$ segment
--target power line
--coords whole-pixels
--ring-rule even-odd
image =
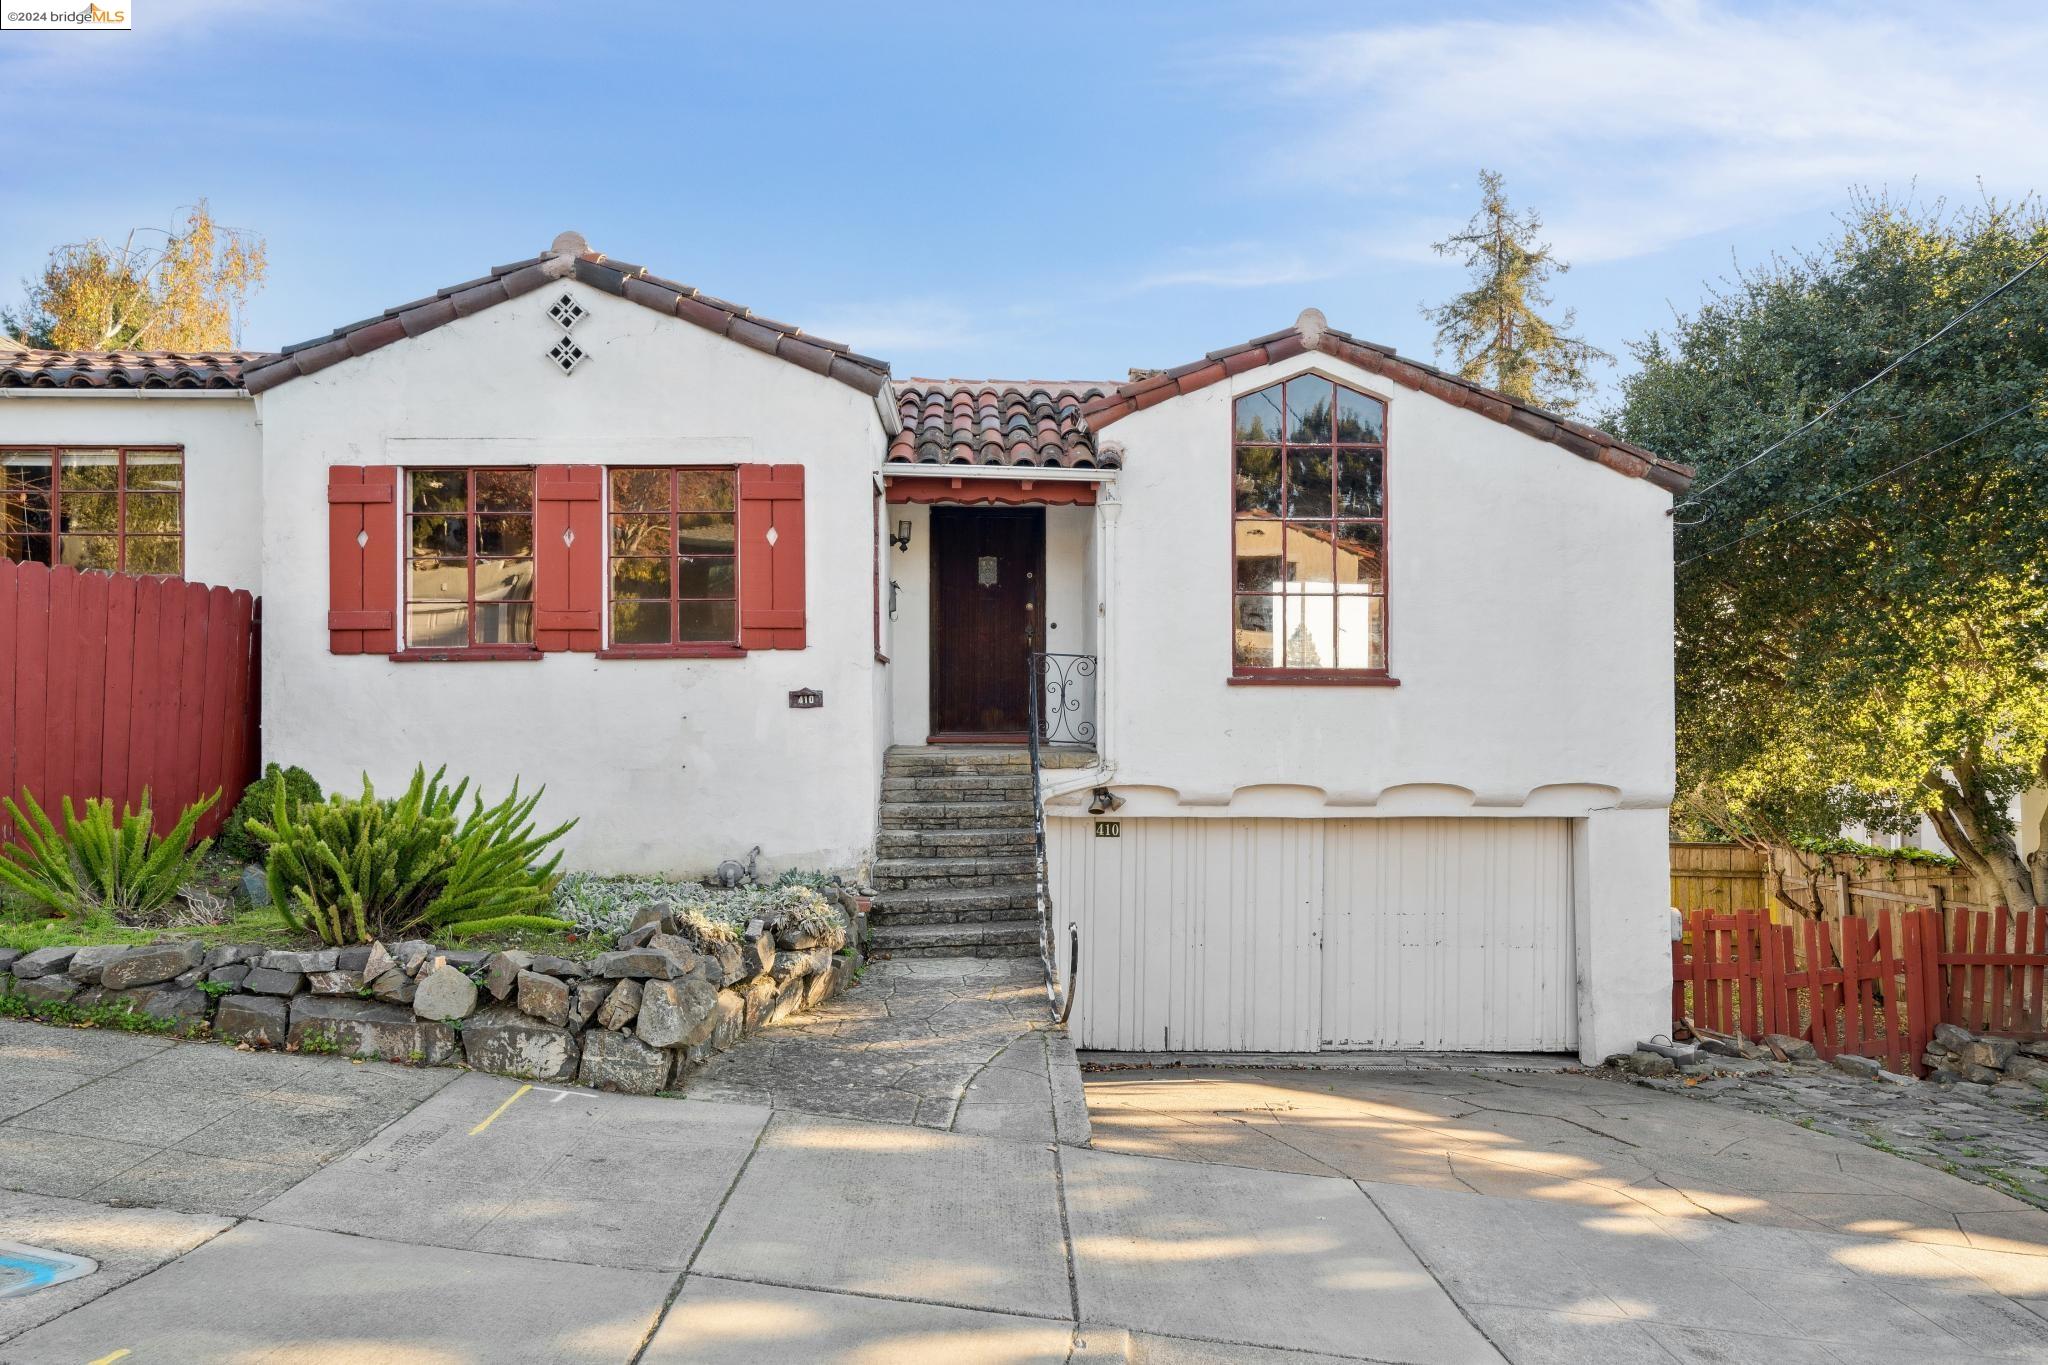
[[[1822,411],[1793,431],[1701,487],[1693,489],[1685,501],[1672,509],[1674,514],[1682,507],[1695,503],[1699,497],[1791,442],[1825,420],[1851,399],[1886,377],[1914,355],[1932,345],[1969,317],[2013,287],[2048,260],[2048,252],[2044,252],[2015,274],[1978,299],[1933,334],[1912,346],[1867,379],[1826,406]]]
[[[1681,568],[1811,515],[1854,493],[1891,477],[1914,465],[1941,454],[2030,409],[2032,403],[2021,404],[1986,421],[1970,431],[1943,444],[1914,456],[1874,476],[1797,511],[1679,562],[1676,567]]]

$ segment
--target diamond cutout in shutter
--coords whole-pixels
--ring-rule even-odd
[[[766,531],[765,538],[768,544],[772,546],[776,544],[779,538],[777,529],[772,526]]]
[[[549,314],[565,331],[570,329],[586,315],[587,310],[577,303],[571,295],[565,293],[549,308]]]
[[[587,354],[566,333],[547,351],[547,357],[556,364],[564,375],[568,375],[587,358]]]
[[[562,534],[562,541],[565,547],[572,547],[575,537],[573,529],[565,528]]]
[[[359,530],[356,540],[359,549],[366,549],[369,538],[366,530]]]

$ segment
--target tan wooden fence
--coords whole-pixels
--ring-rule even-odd
[[[1834,876],[1823,875],[1817,888],[1808,882],[1806,872],[1782,853],[1777,855],[1789,887],[1804,899],[1818,902],[1830,919],[1850,915],[1869,920],[1883,910],[1915,906],[1987,908],[1996,897],[1959,869],[1949,869],[1901,860],[1830,855]],[[1773,919],[1783,921],[1791,910],[1776,899],[1769,858],[1737,844],[1673,842],[1670,847],[1671,905],[1689,915],[1698,909],[1726,913],[1742,908],[1767,907]]]

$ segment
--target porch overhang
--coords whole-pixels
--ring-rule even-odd
[[[1079,469],[1008,466],[921,466],[892,464],[877,472],[886,501],[893,504],[925,503],[930,504],[1023,506],[1096,505],[1099,485],[1113,480],[1117,471],[1092,468]]]

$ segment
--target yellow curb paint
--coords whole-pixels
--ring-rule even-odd
[[[487,1117],[470,1131],[470,1136],[475,1136],[480,1134],[517,1101],[534,1088],[529,1084],[521,1086]],[[93,1365],[101,1365],[98,1361]]]
[[[122,1348],[89,1363],[89,1365],[112,1365],[112,1363],[130,1355],[132,1351],[128,1348]]]

